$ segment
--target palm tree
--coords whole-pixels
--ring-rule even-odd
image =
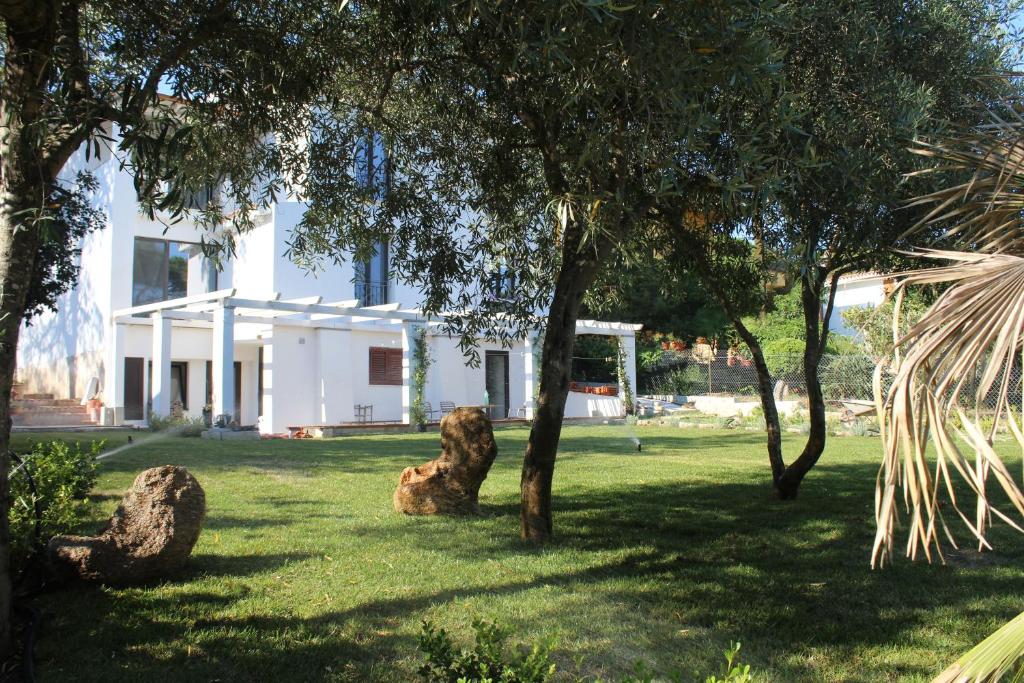
[[[872,553],[872,567],[891,561],[901,506],[908,514],[906,554],[915,559],[922,551],[930,562],[934,553],[942,560],[942,536],[957,547],[946,517],[951,509],[969,529],[980,550],[991,547],[985,535],[993,516],[1024,532],[1013,511],[1024,517],[1024,493],[992,446],[995,434],[1005,426],[1024,450],[1024,435],[1020,407],[1011,404],[1011,381],[1024,349],[1024,119],[1016,102],[1004,102],[973,129],[955,131],[939,142],[920,143],[916,151],[937,161],[930,173],[946,173],[963,180],[910,202],[927,213],[914,229],[919,233],[946,228],[940,235],[970,247],[970,251],[923,249],[916,252],[920,258],[945,263],[941,266],[908,273],[898,285],[894,332],[899,329],[899,307],[907,287],[930,283],[946,283],[948,287],[920,321],[895,344],[892,385],[884,392],[882,365],[875,372],[875,392],[884,450],[875,499],[877,530]],[[944,682],[997,681],[1024,655],[1024,618],[1022,614],[984,641],[935,680]],[[973,515],[964,513],[954,485],[956,475],[966,482],[974,500]],[[1001,490],[1007,499],[1006,510],[994,505],[988,488]],[[934,463],[926,448],[934,446]]]

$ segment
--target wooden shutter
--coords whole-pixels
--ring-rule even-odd
[[[382,347],[370,347],[369,352],[369,385],[402,385],[402,350]]]

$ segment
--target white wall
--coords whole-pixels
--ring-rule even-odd
[[[841,279],[837,287],[833,312],[829,322],[829,329],[841,335],[852,337],[858,336],[858,332],[845,324],[842,315],[843,311],[853,308],[873,308],[882,304],[885,300],[884,278],[880,276],[843,282]]]
[[[369,385],[369,351],[371,347],[401,348],[401,332],[397,330],[374,332],[353,329],[351,333],[351,382],[352,400],[354,404],[373,405],[373,417],[375,421],[401,421],[402,414],[401,386],[387,385]],[[351,414],[344,417],[344,421],[354,421],[355,415]]]
[[[264,372],[263,419],[261,427],[262,432],[286,433],[289,427],[313,424],[319,421],[315,419],[318,411],[320,385],[317,380],[318,340],[315,330],[294,327],[274,326],[270,334],[263,337]]]

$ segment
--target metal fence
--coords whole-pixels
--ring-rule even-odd
[[[655,365],[640,370],[638,378],[638,393],[642,395],[702,395],[757,396],[757,375],[753,364],[745,358],[720,353],[710,359],[698,359],[685,352],[666,352]],[[838,404],[844,400],[873,401],[872,383],[876,360],[868,355],[826,355],[821,360],[818,375],[826,401]],[[778,398],[800,399],[807,395],[801,354],[765,356],[772,375],[772,385]],[[1022,409],[1022,382],[1024,375],[1019,361],[1011,367],[1009,397],[1012,405]],[[960,398],[962,405],[973,407],[975,394],[980,384],[981,377],[978,371],[968,378]],[[1001,381],[997,382],[983,399],[983,408],[994,409]],[[889,373],[883,372],[883,387],[891,380]]]

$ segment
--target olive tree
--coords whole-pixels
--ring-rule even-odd
[[[450,332],[460,334],[468,351],[476,334],[509,342],[539,323],[544,329],[537,407],[523,463],[521,483],[521,536],[540,541],[552,534],[551,495],[555,461],[569,383],[576,321],[584,293],[613,256],[662,219],[659,205],[698,193],[715,194],[728,207],[769,165],[760,150],[761,126],[736,127],[728,117],[738,96],[772,99],[776,57],[765,36],[766,24],[774,20],[774,4],[732,0],[709,2],[546,2],[523,0],[499,5],[471,2],[360,3],[361,17],[368,25],[357,62],[336,76],[337,97],[311,145],[312,169],[306,191],[310,209],[291,242],[293,256],[310,265],[350,248],[365,254],[379,241],[388,241],[397,276],[422,288],[425,311],[458,311],[444,318]],[[359,167],[369,130],[388,160],[380,173],[339,174],[337,169]],[[512,297],[486,296],[496,268],[516,281]],[[748,173],[715,174],[720,158]]]
[[[96,226],[80,192],[60,179],[60,173],[74,153],[86,144],[93,150],[103,138],[114,139],[107,124],[117,125],[118,156],[136,175],[139,192],[149,210],[166,209],[179,216],[186,189],[231,176],[236,220],[244,224],[246,215],[284,181],[253,183],[269,174],[287,177],[273,146],[254,144],[273,130],[280,139],[291,136],[322,75],[334,70],[332,52],[315,42],[337,38],[343,32],[330,24],[343,16],[335,3],[282,0],[157,0],[142,3],[123,0],[5,0],[0,3],[0,18],[5,36],[0,77],[0,452],[8,449],[10,425],[10,396],[20,326],[26,313],[51,304],[72,271],[67,258],[84,232]],[[0,657],[10,649],[11,590],[8,548],[8,460],[0,457]],[[212,226],[224,217],[213,210],[207,221]]]

